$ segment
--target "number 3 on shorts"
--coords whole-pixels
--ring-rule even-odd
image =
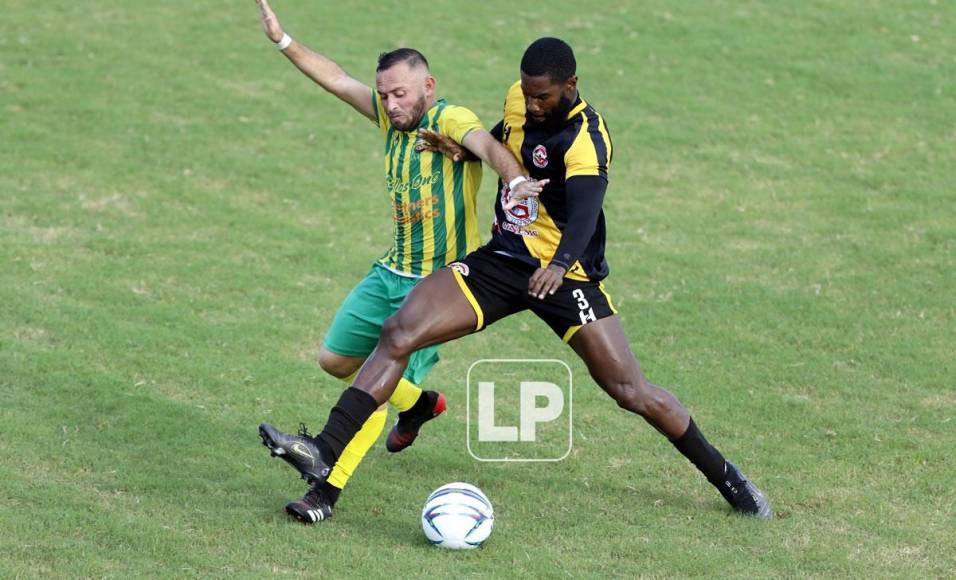
[[[583,290],[579,288],[572,291],[572,296],[576,299],[579,310],[579,314],[582,325],[583,325],[596,320],[595,314],[584,294]]]

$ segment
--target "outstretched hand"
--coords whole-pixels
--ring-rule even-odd
[[[439,153],[455,162],[466,161],[473,161],[479,159],[466,148],[449,137],[428,129],[420,129],[418,132],[418,140],[415,145],[415,150],[419,152],[427,151]]]
[[[260,9],[262,26],[266,36],[272,41],[277,43],[282,39],[283,31],[279,22],[274,12],[269,5],[267,0],[255,0]]]
[[[538,268],[529,280],[529,294],[539,299],[543,299],[548,295],[553,295],[563,283],[564,275],[566,271],[563,267],[552,264],[545,268]]]
[[[521,203],[530,197],[538,197],[543,190],[545,185],[549,182],[549,179],[537,180],[529,178],[518,184],[515,188],[510,190],[507,194],[503,208],[505,210],[509,210]]]

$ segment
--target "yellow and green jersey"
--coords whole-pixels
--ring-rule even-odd
[[[377,117],[376,121],[384,136],[385,170],[386,187],[393,206],[394,246],[377,262],[396,273],[407,276],[425,276],[451,262],[462,259],[479,245],[476,209],[476,195],[481,183],[482,169],[480,161],[454,162],[438,153],[416,152],[414,148],[419,129],[429,129],[450,137],[460,143],[471,130],[483,127],[478,117],[467,108],[448,104],[441,98],[425,114],[418,128],[407,133],[392,126],[377,92],[373,91],[373,102]]]

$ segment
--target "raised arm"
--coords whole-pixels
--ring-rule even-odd
[[[528,197],[539,196],[548,180],[533,181],[527,178],[512,153],[499,142],[487,131],[483,129],[477,129],[469,132],[462,140],[462,145],[487,164],[510,186],[510,194],[504,208],[509,209]]]
[[[327,91],[350,105],[360,113],[371,120],[376,121],[376,113],[373,107],[371,88],[350,76],[336,63],[327,57],[312,50],[287,36],[267,0],[255,0],[260,9],[263,30],[268,38],[282,47],[282,52],[297,68]]]

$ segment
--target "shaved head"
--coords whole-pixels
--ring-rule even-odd
[[[406,62],[410,69],[423,67],[425,71],[429,70],[428,62],[424,55],[417,50],[412,48],[401,48],[388,52],[384,52],[379,55],[376,72],[380,72],[388,69],[400,62]]]

